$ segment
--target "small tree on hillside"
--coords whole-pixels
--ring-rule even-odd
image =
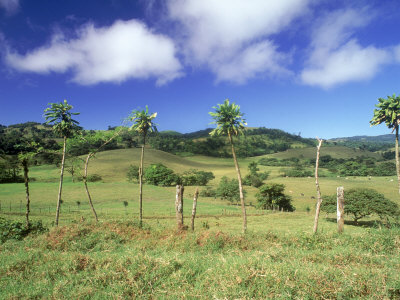
[[[156,124],[152,121],[157,117],[157,113],[150,114],[146,105],[146,109],[141,111],[137,110],[132,111],[131,115],[128,118],[128,120],[133,122],[133,124],[130,128],[130,130],[133,130],[142,135],[143,141],[142,149],[141,154],[141,159],[139,171],[139,226],[142,227],[142,200],[143,170],[144,152],[146,141],[147,134],[150,132],[157,132]]]
[[[395,131],[395,148],[396,168],[398,180],[398,184],[399,192],[400,194],[400,173],[399,150],[399,135],[400,113],[400,97],[393,94],[393,96],[388,96],[387,99],[381,98],[378,99],[379,103],[375,106],[378,108],[374,109],[374,115],[370,122],[371,126],[376,125],[383,123],[390,129],[393,128],[392,132]]]
[[[49,103],[50,107],[46,108],[44,116],[46,120],[45,124],[49,124],[53,125],[53,131],[59,136],[63,137],[63,148],[61,166],[60,176],[60,180],[57,204],[56,216],[55,223],[58,227],[60,209],[62,190],[65,160],[67,139],[72,136],[80,130],[79,124],[76,120],[72,119],[72,115],[77,115],[80,113],[71,113],[70,110],[74,107],[68,104],[66,99],[63,103]]]
[[[231,144],[232,154],[237,174],[238,180],[239,192],[242,210],[243,222],[243,233],[245,233],[247,229],[247,221],[245,204],[242,181],[240,170],[237,159],[234,146],[233,140],[233,136],[237,136],[238,134],[243,132],[245,124],[247,125],[243,117],[243,113],[240,112],[240,106],[234,103],[230,103],[227,98],[224,103],[214,107],[215,111],[209,113],[215,121],[211,123],[218,125],[216,128],[210,132],[210,136],[227,135],[230,143]]]

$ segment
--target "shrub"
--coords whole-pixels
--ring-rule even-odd
[[[240,195],[239,191],[238,180],[234,179],[229,180],[225,175],[224,177],[222,177],[216,191],[216,195],[222,199],[227,200],[231,202],[239,202],[240,200]],[[245,194],[245,190],[243,190],[244,195]]]
[[[31,221],[29,228],[23,223],[16,221],[7,220],[3,218],[0,218],[0,242],[3,243],[9,239],[22,240],[26,236],[31,233],[41,233],[46,232],[49,230],[43,226],[42,221]]]
[[[199,194],[202,197],[215,197],[216,195],[216,191],[210,187],[206,187],[206,188],[201,190]]]
[[[282,172],[282,176],[285,177],[306,177],[311,176],[313,175],[312,171],[307,170],[303,167],[299,165],[298,165],[293,168],[289,169],[285,169],[279,170]]]
[[[92,174],[87,176],[87,182],[97,182],[102,180],[102,179],[101,175],[97,174]],[[83,181],[83,176],[79,176],[78,179],[78,181]]]
[[[286,211],[294,211],[295,209],[291,203],[293,199],[288,195],[284,194],[285,185],[281,184],[271,183],[269,184],[265,184],[260,187],[259,191],[256,196],[258,203],[258,208],[263,209],[272,209],[277,206],[279,209],[283,209]]]
[[[389,217],[395,217],[399,215],[399,209],[397,204],[384,197],[384,195],[372,189],[360,188],[355,189],[351,189],[347,191],[345,190],[344,196],[345,206],[345,214],[349,215],[353,215],[353,220],[357,223],[359,219],[374,214],[378,215],[382,219],[386,219]],[[325,196],[321,206],[321,210],[330,213],[336,212],[337,206],[337,195]]]
[[[138,181],[139,179],[139,167],[135,165],[130,165],[127,174],[127,178],[129,182],[132,182],[134,180]]]
[[[168,186],[174,185],[180,182],[180,180],[179,176],[175,174],[172,170],[160,163],[156,164],[153,164],[146,168],[144,175],[145,180],[147,183],[155,185]]]
[[[196,185],[203,186],[207,185],[209,181],[215,178],[214,174],[212,172],[200,171],[195,169],[191,169],[188,171],[184,172],[181,176],[181,180],[183,185],[188,186]]]

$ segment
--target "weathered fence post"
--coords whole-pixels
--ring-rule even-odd
[[[344,229],[344,188],[342,187],[338,187],[337,190],[337,219],[338,233],[342,233]]]
[[[317,194],[317,201],[315,217],[314,222],[313,232],[314,234],[317,232],[318,226],[318,222],[322,200],[319,183],[318,172],[319,164],[320,150],[323,140],[318,138],[317,139],[319,143],[317,147],[317,153],[315,171],[315,179]]]
[[[178,230],[183,230],[183,198],[184,186],[182,185],[177,185],[176,188],[176,199],[175,204],[176,218]]]
[[[194,223],[196,212],[197,203],[197,199],[199,194],[199,191],[197,187],[196,190],[194,194],[193,203],[192,213],[191,222],[191,228],[193,232],[194,230]]]

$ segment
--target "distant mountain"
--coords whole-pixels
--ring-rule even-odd
[[[370,143],[394,143],[395,139],[395,135],[393,134],[384,134],[386,135],[371,136],[361,135],[363,136],[343,137],[330,139],[329,141],[336,142],[349,142]]]

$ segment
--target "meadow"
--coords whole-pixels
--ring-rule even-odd
[[[98,153],[89,166],[89,173],[101,174],[102,182],[88,183],[100,221],[94,224],[82,182],[73,182],[69,174],[65,174],[62,209],[59,228],[53,227],[58,187],[59,171],[54,165],[31,167],[30,176],[36,179],[30,183],[32,220],[41,220],[50,229],[48,233],[29,236],[21,241],[9,240],[0,246],[0,299],[55,298],[59,299],[150,298],[223,298],[338,299],[360,298],[367,299],[400,299],[400,232],[398,228],[387,229],[373,218],[365,218],[358,226],[347,220],[343,235],[336,234],[335,215],[321,214],[318,235],[312,235],[316,191],[314,178],[287,178],[278,176],[280,167],[259,166],[261,171],[270,171],[270,176],[266,182],[284,183],[296,209],[294,213],[262,211],[255,208],[257,188],[245,187],[248,218],[248,234],[242,236],[240,207],[213,197],[199,197],[195,231],[176,232],[174,204],[176,188],[144,185],[143,211],[144,215],[144,229],[138,229],[138,184],[127,182],[126,173],[130,164],[139,164],[140,149],[121,149]],[[213,172],[216,177],[209,185],[215,188],[222,176],[236,177],[232,159],[216,158],[201,156],[182,157],[146,148],[145,165],[161,162],[179,173],[192,168]],[[400,205],[395,177],[320,177],[322,195],[335,194],[337,186],[374,188]],[[1,218],[24,221],[25,190],[23,184],[0,184]],[[292,155],[306,157],[315,155],[315,148],[301,148],[261,157],[288,158]],[[189,186],[185,188],[184,208],[185,223],[189,225],[189,219],[195,187]],[[358,156],[362,151],[328,147],[329,155],[338,158],[351,155]],[[260,157],[239,160],[243,176],[247,174],[247,165]]]

